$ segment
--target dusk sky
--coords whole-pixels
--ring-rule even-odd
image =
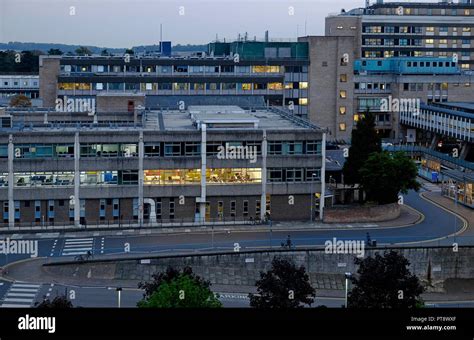
[[[342,8],[347,9],[364,6],[364,0],[135,0],[0,0],[0,42],[18,41],[25,42],[59,43],[116,47],[128,47],[140,45],[156,44],[159,40],[160,24],[163,24],[163,40],[170,40],[175,44],[202,44],[214,40],[217,32],[219,38],[235,39],[239,33],[243,34],[247,32],[250,39],[263,37],[265,30],[269,30],[270,38],[294,39],[298,35],[304,35],[306,22],[306,34],[311,35],[324,35],[324,18],[330,13],[338,13]],[[291,5],[295,12],[290,16]]]

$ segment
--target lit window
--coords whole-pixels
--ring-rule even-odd
[[[470,10],[469,9],[465,9],[464,11],[464,15],[469,16],[470,14]]]
[[[308,82],[299,82],[299,88],[302,89],[307,89],[308,87]]]
[[[434,32],[434,27],[426,27],[426,32]]]
[[[471,27],[463,27],[463,30],[461,31],[466,32],[471,32]]]
[[[344,106],[340,106],[339,108],[339,112],[341,115],[345,115],[346,113],[346,107]]]
[[[252,84],[250,83],[243,83],[242,86],[242,90],[246,91],[250,91],[252,88]]]
[[[428,44],[433,44],[434,43],[434,39],[425,39],[425,43]]]
[[[289,83],[285,83],[285,89],[293,89],[293,83],[291,82]]]
[[[338,28],[339,30],[344,28],[342,27],[344,26],[337,26],[337,30]]]
[[[340,82],[347,82],[347,74],[341,74],[340,77]]]
[[[146,90],[152,90],[152,83],[146,83]]]
[[[469,64],[461,64],[461,68],[464,69],[469,69]]]
[[[308,98],[299,98],[299,105],[307,105],[308,103]]]
[[[345,99],[347,96],[347,92],[344,90],[340,90],[340,93],[339,91],[340,98]]]
[[[339,126],[339,130],[342,131],[346,131],[346,124],[344,123],[340,123]]]

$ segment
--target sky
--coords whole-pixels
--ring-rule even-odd
[[[309,35],[324,35],[324,20],[327,15],[339,13],[342,8],[347,10],[364,6],[365,0],[0,0],[0,42],[6,43],[10,41],[48,43],[59,43],[118,48],[155,44],[160,41],[160,24],[163,24],[163,40],[170,40],[175,44],[205,44],[217,38],[235,40],[240,32],[243,36],[247,31],[249,39],[263,38],[267,29],[271,39],[294,39],[298,36]]]

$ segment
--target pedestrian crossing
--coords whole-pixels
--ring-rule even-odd
[[[422,186],[424,186],[422,187],[428,191],[433,192],[441,192],[441,190],[440,186],[434,183],[426,182],[424,182]]]
[[[1,301],[0,308],[30,308],[33,304],[37,295],[42,285],[35,284],[13,283],[3,299]]]
[[[87,254],[88,251],[93,252],[94,238],[75,238],[73,239],[66,239],[64,245],[61,255],[64,256],[69,256],[82,255]]]

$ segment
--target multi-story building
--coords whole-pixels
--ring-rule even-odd
[[[22,94],[31,99],[36,99],[39,95],[39,76],[36,74],[0,74],[0,99],[8,99],[18,94]]]
[[[319,128],[282,110],[264,109],[244,110],[235,106],[191,106],[186,110],[180,110],[103,113],[93,116],[86,112],[29,111],[27,116],[22,111],[8,110],[2,115],[0,134],[0,203],[3,208],[3,221],[5,226],[57,224],[144,223],[157,223],[247,221],[269,217],[273,220],[309,220],[312,212],[316,215],[318,207],[314,194],[324,192],[324,133]]]
[[[385,2],[381,0],[377,0],[375,4],[342,12],[337,15],[331,15],[326,20],[326,36],[356,36],[356,58],[419,57],[456,57],[462,70],[474,70],[474,45],[473,41],[474,21],[474,5],[468,0],[461,0],[456,3],[446,1],[426,3],[422,2]]]
[[[40,57],[40,95],[46,107],[53,107],[57,98],[63,96],[88,98],[104,92],[140,92],[146,95],[146,107],[151,108],[178,106],[178,102],[183,102],[185,106],[227,103],[231,102],[237,105],[248,107],[266,105],[285,106],[295,114],[305,118],[308,113],[308,45],[303,42],[274,42],[241,41],[230,43],[209,43],[209,53],[204,55],[185,57],[148,56],[127,58],[119,56],[111,57],[93,56],[89,57],[45,56]]]
[[[352,130],[361,116],[368,110],[376,114],[376,126],[382,137],[397,142],[406,141],[406,131],[399,125],[399,111],[383,109],[382,101],[395,101],[418,100],[425,103],[453,101],[460,102],[472,101],[474,95],[472,70],[474,65],[471,59],[474,49],[471,45],[471,30],[474,26],[474,5],[467,3],[420,3],[400,2],[386,3],[380,1],[370,6],[342,12],[326,18],[326,37],[301,37],[299,41],[308,42],[310,66],[309,70],[309,120],[328,131],[328,140],[349,142]]]

